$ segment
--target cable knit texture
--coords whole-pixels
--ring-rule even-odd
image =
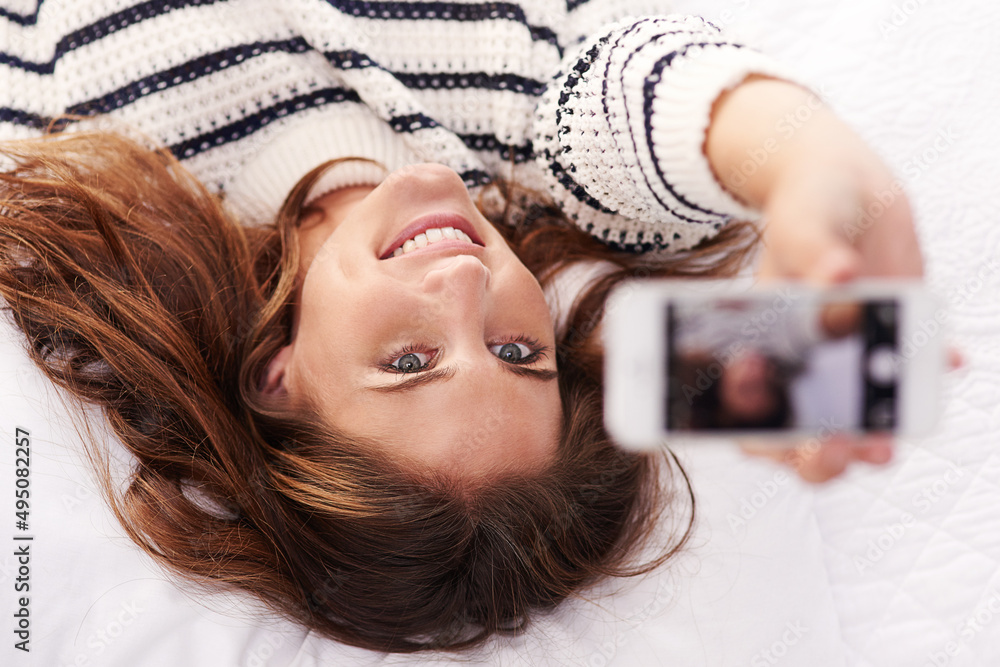
[[[670,9],[662,2],[617,0],[504,2],[365,2],[357,0],[51,0],[37,3],[0,0],[0,139],[34,136],[61,114],[102,115],[162,142],[247,222],[270,220],[294,182],[323,160],[353,156],[371,159],[391,169],[418,161],[440,162],[459,172],[471,189],[504,177],[548,192],[577,224],[609,244],[634,251],[689,248],[735,217],[754,217],[719,186],[702,151],[713,100],[752,72],[790,78],[787,72],[763,56],[726,39],[716,27],[696,17],[652,15]],[[344,170],[327,187],[373,181],[375,173]]]

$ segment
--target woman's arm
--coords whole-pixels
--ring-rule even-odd
[[[857,275],[920,275],[922,264],[909,206],[901,187],[874,153],[813,94],[792,82],[793,76],[781,65],[727,38],[718,28],[697,17],[661,16],[632,19],[598,29],[565,57],[536,108],[532,134],[537,163],[554,198],[578,225],[611,245],[635,251],[687,249],[708,238],[731,219],[767,219],[761,275],[804,278],[816,282],[841,281]]]
[[[711,25],[692,17],[645,18],[613,26],[584,43],[577,53],[566,58],[538,107],[535,119],[535,147],[554,196],[580,226],[609,243],[634,250],[690,248],[732,218],[755,219],[763,212],[765,245],[761,260],[761,275],[829,282],[846,280],[865,272],[872,275],[919,275],[921,262],[909,208],[901,189],[871,151],[810,92],[778,78],[787,78],[779,65],[730,41]],[[794,466],[803,478],[817,482],[840,474],[851,460],[886,462],[891,456],[891,443],[885,438],[857,442],[837,435],[818,446],[763,451]]]
[[[751,77],[741,85],[723,94],[716,103],[705,147],[712,169],[723,186],[746,204],[763,212],[764,247],[758,272],[762,278],[804,279],[819,284],[842,282],[860,276],[922,276],[922,259],[914,227],[911,209],[901,185],[872,150],[815,95],[795,85],[779,80]]]
[[[718,180],[741,201],[763,212],[763,246],[758,265],[759,279],[799,279],[822,285],[848,281],[862,276],[922,276],[922,260],[910,206],[901,186],[873,151],[813,94],[788,82],[750,76],[744,83],[718,98],[704,148]],[[821,443],[815,440],[793,449],[745,445],[746,452],[777,460],[792,466],[805,480],[821,482],[841,474],[852,461],[884,463],[891,459],[892,439],[883,435],[857,439],[836,434]]]

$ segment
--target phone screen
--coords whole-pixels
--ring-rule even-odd
[[[899,422],[899,338],[900,304],[894,299],[859,301],[825,301],[814,295],[780,292],[766,296],[692,301],[676,300],[666,306],[667,370],[665,421],[667,431],[764,431],[829,428],[839,430],[893,431]]]

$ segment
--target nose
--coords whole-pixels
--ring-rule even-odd
[[[423,291],[443,308],[453,309],[452,313],[467,318],[482,314],[492,272],[477,257],[462,254],[447,258],[426,274],[422,283]]]

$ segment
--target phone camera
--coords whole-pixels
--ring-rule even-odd
[[[896,408],[894,399],[883,399],[873,404],[869,407],[867,417],[868,427],[877,430],[889,430],[895,427],[896,419]]]
[[[875,318],[879,325],[886,328],[890,328],[894,329],[897,323],[897,305],[894,301],[889,303],[883,303],[876,305],[873,309]]]
[[[876,346],[870,350],[867,361],[867,368],[869,380],[876,385],[887,386],[895,384],[897,380],[897,362],[894,347],[884,344]]]

